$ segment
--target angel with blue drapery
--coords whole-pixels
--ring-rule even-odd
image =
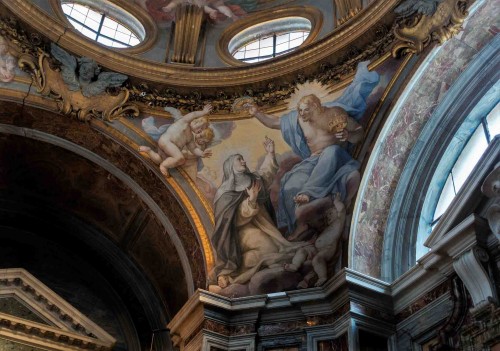
[[[253,104],[247,104],[248,112],[269,128],[280,129],[283,137],[294,153],[299,156],[302,160],[282,176],[278,200],[277,219],[278,228],[286,228],[286,235],[289,240],[304,240],[314,233],[310,220],[331,207],[333,194],[340,193],[340,199],[348,206],[354,196],[360,181],[359,162],[351,157],[345,144],[358,142],[362,139],[364,131],[359,121],[367,107],[366,100],[379,81],[379,74],[367,70],[368,62],[360,62],[354,80],[338,99],[322,104],[317,94],[311,94],[311,89],[297,89],[289,104],[291,111],[279,118],[263,113]]]

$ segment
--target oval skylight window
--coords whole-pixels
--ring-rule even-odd
[[[77,30],[85,36],[104,45],[115,48],[126,48],[138,45],[144,38],[145,33],[144,28],[137,19],[123,10],[115,6],[106,3],[106,11],[89,6],[85,3],[65,2],[61,4],[64,13],[69,21],[74,27]]]
[[[310,20],[303,17],[286,17],[264,22],[263,22],[245,29],[234,36],[230,41],[228,47],[229,51],[235,59],[248,63],[264,61],[290,52],[302,45],[309,35],[312,27]]]

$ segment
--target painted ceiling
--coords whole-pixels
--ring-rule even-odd
[[[206,28],[203,41],[197,43],[206,53],[195,64],[172,63],[167,37],[177,19],[173,14],[177,1],[151,0],[129,2],[127,9],[137,11],[154,23],[155,42],[141,52],[109,49],[79,36],[54,7],[57,1],[11,1],[2,1],[0,32],[8,48],[2,53],[7,72],[0,86],[3,98],[10,101],[0,116],[1,129],[8,134],[20,134],[71,150],[83,158],[74,159],[60,151],[38,149],[41,154],[22,156],[22,176],[6,171],[0,180],[9,186],[18,183],[85,219],[134,258],[153,280],[161,294],[174,296],[168,309],[178,311],[184,296],[199,288],[234,297],[321,286],[340,269],[347,266],[350,226],[361,176],[392,103],[399,96],[408,74],[422,62],[422,53],[434,32],[414,33],[406,25],[409,18],[428,23],[414,12],[402,17],[393,12],[399,1],[374,1],[362,4],[362,10],[344,23],[334,26],[334,1],[242,0],[208,2],[203,18]],[[254,16],[281,11],[292,6],[313,6],[322,11],[323,26],[314,42],[290,54],[261,64],[230,66],[217,57],[215,46],[222,31]],[[442,22],[430,17],[443,36],[456,34],[465,17],[466,7],[462,1],[444,0],[440,9],[451,14]],[[2,143],[24,155],[29,147],[13,136],[1,139]],[[57,186],[62,192],[43,192],[49,187]],[[119,84],[110,82],[120,75],[127,75]],[[61,157],[52,162],[48,157],[51,152]],[[80,188],[86,188],[89,198],[84,199]],[[318,100],[300,100],[311,94]],[[184,287],[172,289],[173,280]],[[93,70],[90,76],[84,77],[89,66]],[[136,223],[135,231],[130,231],[129,223]],[[10,161],[8,151],[1,156]],[[381,268],[378,261],[373,276]],[[14,58],[17,65],[6,65]],[[31,176],[40,171],[44,177]]]

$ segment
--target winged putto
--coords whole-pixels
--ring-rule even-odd
[[[106,91],[107,88],[116,87],[120,87],[129,77],[120,73],[110,72],[101,72],[100,68],[94,60],[86,57],[76,58],[52,42],[51,49],[51,53],[61,64],[61,71],[62,77],[67,86],[70,91],[76,91],[81,90],[84,97],[90,97],[98,95]]]

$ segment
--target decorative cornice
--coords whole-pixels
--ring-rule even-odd
[[[24,301],[27,305],[36,310],[51,322],[54,326],[33,322],[13,316],[0,313],[0,335],[17,340],[20,338],[24,341],[23,334],[29,339],[33,338],[46,339],[58,344],[62,343],[64,345],[54,349],[66,350],[70,346],[79,349],[88,347],[98,350],[111,350],[116,340],[94,323],[76,310],[30,274],[23,269],[5,269],[0,271],[0,295],[4,294],[17,296]],[[18,336],[10,335],[9,331]]]
[[[432,41],[437,41],[442,44],[460,31],[463,23],[468,14],[467,9],[467,1],[459,0],[445,0],[440,2],[435,11],[431,15],[423,14],[417,11],[407,17],[403,17],[398,20],[394,30],[394,34],[397,39],[392,49],[392,54],[396,57],[401,53],[405,54],[409,53],[418,54],[422,52]]]
[[[162,64],[131,56],[112,49],[105,48],[71,31],[67,31],[66,27],[55,21],[48,15],[29,2],[22,0],[1,0],[18,18],[27,23],[40,33],[46,33],[48,40],[57,41],[58,45],[76,54],[95,57],[99,64],[105,67],[112,67],[115,71],[129,74],[133,71],[137,80],[151,81],[168,85],[187,88],[198,87],[215,89],[220,86],[243,86],[254,83],[263,82],[270,82],[279,76],[297,76],[298,72],[311,71],[326,61],[334,67],[353,47],[363,48],[365,44],[374,41],[377,26],[391,27],[395,16],[390,12],[399,0],[378,0],[371,3],[368,7],[357,14],[355,18],[338,27],[328,36],[297,51],[274,60],[249,67],[216,68],[196,67],[186,67],[169,64]]]
[[[308,81],[318,81],[325,85],[330,86],[337,84],[352,77],[359,62],[376,60],[384,56],[391,47],[394,37],[391,30],[382,24],[374,30],[375,40],[364,48],[364,50],[360,50],[353,46],[343,56],[337,64],[324,62],[312,73],[308,74],[298,73],[293,80],[280,84],[269,82],[264,88],[247,89],[237,92],[234,88],[230,87],[225,90],[220,90],[212,94],[207,94],[198,89],[187,93],[182,93],[180,89],[168,88],[161,90],[151,87],[146,83],[130,86],[130,100],[142,104],[147,108],[161,108],[167,106],[171,106],[184,111],[192,111],[201,109],[209,100],[213,107],[213,111],[219,113],[211,119],[225,120],[220,114],[226,115],[231,113],[231,107],[235,99],[245,96],[252,96],[257,105],[266,107],[281,106],[291,96],[298,84],[302,84]],[[249,116],[241,116],[245,118]]]
[[[27,71],[31,74],[38,93],[44,96],[52,97],[57,103],[58,107],[58,111],[66,115],[74,116],[83,121],[88,121],[92,118],[102,119],[107,121],[111,121],[126,116],[139,116],[139,110],[136,105],[127,103],[129,96],[129,91],[124,88],[119,89],[115,94],[105,92],[95,96],[86,97],[81,90],[72,91],[66,84],[63,79],[61,72],[58,68],[54,68],[54,63],[49,61],[50,56],[46,53],[39,49],[36,56],[29,54],[23,54],[19,59],[19,67]]]

